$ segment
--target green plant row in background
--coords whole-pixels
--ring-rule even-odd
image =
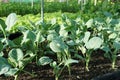
[[[40,6],[40,2],[36,3],[35,2],[33,8],[31,7],[31,3],[21,3],[23,4],[17,3],[2,3],[0,6],[1,7],[0,10],[0,16],[6,16],[11,13],[14,12],[20,15],[31,14],[29,13],[33,14],[37,14],[40,13],[41,9]],[[58,11],[65,12],[73,12],[74,13],[79,11],[79,6],[75,4],[72,4],[68,6],[67,7],[66,3],[51,2],[46,2],[44,6],[44,11],[45,13],[58,12]]]
[[[111,60],[111,65],[114,70],[116,68],[115,63],[117,59],[118,55],[116,54],[119,52],[120,48],[120,18],[113,18],[117,15],[114,14],[114,15],[108,12],[104,12],[104,13],[103,17],[99,17],[91,18],[89,20],[85,21],[81,18],[79,17],[75,19],[71,19],[67,17],[67,16],[63,14],[61,18],[61,23],[57,22],[55,18],[48,22],[46,22],[42,23],[41,21],[33,22],[29,20],[31,26],[22,25],[22,26],[15,27],[14,25],[16,24],[17,18],[15,13],[11,13],[6,19],[5,21],[1,19],[0,20],[0,71],[0,75],[4,74],[6,76],[14,76],[16,80],[17,80],[17,77],[20,72],[26,72],[32,76],[34,76],[35,75],[31,74],[24,69],[28,63],[32,62],[36,62],[39,68],[39,66],[49,65],[48,64],[53,68],[53,72],[55,76],[55,79],[58,80],[58,79],[66,66],[68,69],[69,75],[71,75],[71,64],[74,63],[78,63],[80,59],[81,60],[85,62],[87,64],[85,66],[87,71],[89,71],[89,63],[92,57],[92,54],[94,54],[94,51],[100,50],[104,51],[104,57],[106,57]],[[51,55],[55,56],[54,58],[50,58],[49,55]],[[17,32],[13,32],[13,31],[16,27]],[[81,52],[81,54],[78,53]]]
[[[101,12],[107,11],[113,13],[118,13],[116,12],[120,13],[120,4],[119,6],[120,2],[119,1],[117,2],[107,2],[107,0],[103,1],[103,2],[100,0],[98,1],[101,1],[97,3],[95,7],[94,2],[93,4],[92,0],[90,1],[92,2],[87,2],[84,6],[83,4],[79,4],[78,5],[77,0],[73,0],[75,1],[69,1],[69,4],[66,4],[66,2],[61,2],[63,3],[57,2],[45,2],[44,9],[44,11],[45,13],[58,12],[58,11],[65,12],[77,13],[76,12],[88,13],[92,14],[90,13],[95,13],[97,11],[103,11]],[[10,2],[8,3],[1,3],[0,6],[1,7],[0,10],[0,16],[6,16],[13,12],[17,13],[19,15],[32,14],[36,14],[40,13],[41,9],[40,11],[41,7],[40,9],[40,2],[36,2],[38,3],[34,2],[34,4],[32,8],[31,3],[26,3]]]

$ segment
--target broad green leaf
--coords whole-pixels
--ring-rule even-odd
[[[90,32],[85,32],[85,37],[84,35],[83,41],[84,43],[88,42],[89,36],[90,38]]]
[[[24,55],[24,59],[20,60],[19,63],[19,68],[22,69],[29,63],[32,61],[36,54],[35,54],[31,51],[26,51],[26,54]]]
[[[116,19],[112,19],[110,23],[113,25],[118,24],[119,24],[119,21]]]
[[[73,63],[78,63],[78,60],[70,59],[69,59],[65,61],[65,64],[66,66]]]
[[[55,52],[62,52],[68,48],[68,46],[62,41],[58,39],[57,40],[53,40],[50,44],[50,48]]]
[[[109,35],[109,39],[115,39],[117,36],[117,34],[115,33],[113,33]]]
[[[88,28],[92,27],[94,19],[93,21],[93,19],[89,19],[86,23],[87,28]]]
[[[66,26],[62,25],[61,24],[59,32],[60,36],[65,37],[69,36],[68,35],[68,31],[64,29],[66,28],[64,27]]]
[[[100,48],[101,44],[102,46],[103,40],[101,38],[97,37],[95,37],[91,38],[87,43],[85,43],[86,48],[89,49],[95,49]]]
[[[36,42],[40,43],[46,40],[45,39],[42,35],[41,36],[40,30],[37,34],[36,38]]]
[[[5,31],[6,26],[7,27],[5,23],[1,18],[0,21],[0,31],[1,29],[4,33]]]
[[[28,39],[34,42],[36,38],[35,32],[34,34],[32,31],[28,30],[22,34],[24,34],[24,35],[22,43],[26,42],[27,39],[28,41]]]
[[[104,12],[104,15],[107,17],[112,17],[112,14],[108,12]]]
[[[17,21],[17,17],[15,13],[12,13],[9,15],[8,16],[5,23],[6,23],[7,27],[6,30],[9,31],[12,29],[13,25],[15,25],[16,21]]]
[[[5,76],[14,76],[19,70],[20,69],[14,68],[10,68],[8,72],[5,73]]]
[[[52,59],[48,58],[50,57],[44,56],[40,58],[38,62],[38,65],[46,65],[52,62]]]
[[[75,46],[77,44],[72,40],[68,41],[67,40],[67,44],[71,46]]]
[[[13,41],[7,39],[6,42],[7,45],[11,47],[16,47],[16,46]]]
[[[47,36],[47,40],[51,41],[59,37],[58,36],[58,35],[55,30],[51,30],[50,32],[49,30],[49,35]]]
[[[117,42],[117,41],[113,43],[114,49],[115,47],[118,51],[120,48],[120,42]]]
[[[111,51],[109,47],[107,46],[102,46],[101,49],[107,53]]]
[[[23,53],[21,49],[17,48],[18,49],[14,49],[10,50],[10,51],[8,55],[8,56],[10,63],[12,63],[13,66],[17,67],[19,65],[19,61],[23,59]]]
[[[7,72],[8,72],[11,67],[8,63],[7,61],[8,60],[2,57],[0,57],[0,75],[5,74]]]
[[[35,46],[33,41],[29,39],[24,40],[26,41],[22,41],[21,45],[23,46],[21,47],[27,50],[35,51],[36,46]]]

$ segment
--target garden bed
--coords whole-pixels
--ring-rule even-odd
[[[118,69],[115,70],[111,69],[111,62],[107,59],[102,57],[102,55],[101,55],[102,53],[96,53],[94,54],[89,66],[90,71],[86,71],[85,66],[85,64],[81,61],[80,60],[79,64],[70,65],[72,66],[71,69],[72,73],[71,71],[72,74],[70,75],[72,76],[68,75],[68,71],[67,69],[63,69],[65,70],[63,71],[61,76],[60,76],[59,80],[90,80],[98,76],[100,76],[100,77],[108,73],[112,73],[119,70],[120,68],[120,60],[119,56],[116,64],[116,68]],[[27,65],[29,66],[26,66],[25,70],[31,72],[29,73],[33,73],[34,75],[33,77],[30,75],[26,73],[22,72],[21,73],[18,78],[18,80],[54,80],[54,75],[52,71],[53,71],[51,67],[49,65],[43,66],[38,67],[34,62],[29,64]],[[13,77],[8,77],[0,76],[0,80],[12,80],[15,78]],[[109,79],[112,80],[114,79]]]

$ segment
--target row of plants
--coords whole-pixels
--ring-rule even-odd
[[[67,67],[69,75],[71,75],[71,64],[75,63],[79,63],[79,61],[83,60],[86,64],[85,66],[87,71],[89,71],[89,62],[91,61],[92,55],[95,51],[99,50],[104,51],[104,56],[102,57],[106,57],[111,61],[111,65],[112,69],[115,69],[115,63],[117,59],[119,51],[120,51],[120,18],[115,16],[118,16],[118,14],[112,14],[108,12],[104,12],[104,14],[94,18],[94,17],[87,20],[81,17],[75,18],[77,19],[72,19],[63,14],[61,18],[61,22],[57,22],[55,18],[50,21],[46,22],[38,21],[36,23],[30,20],[29,21],[31,25],[32,26],[26,26],[25,24],[21,26],[17,26],[16,24],[17,20],[17,17],[15,13],[11,13],[6,19],[7,20],[0,19],[0,71],[0,75],[10,76],[14,76],[16,80],[17,80],[18,75],[22,72],[23,72],[27,73],[34,77],[34,74],[32,74],[24,69],[29,63],[34,62],[38,65],[38,67],[42,66],[49,65],[53,68],[53,72],[55,76],[55,80],[58,80],[61,75],[62,71]],[[49,55],[55,56],[53,57],[55,58],[50,57]]]
[[[73,0],[75,1],[69,1],[69,2],[67,5],[66,2],[61,2],[63,3],[57,2],[45,2],[44,5],[44,11],[45,13],[58,12],[58,11],[65,12],[69,12],[74,13],[78,12],[87,13],[93,13],[97,11],[108,11],[112,13],[116,12],[114,13],[120,12],[120,5],[119,7],[120,2],[118,1],[110,1],[106,0],[104,1],[98,0],[97,4],[95,6],[94,4],[94,0],[89,1],[91,2],[86,2],[86,4],[83,3],[79,4],[78,5],[77,0]],[[14,12],[20,15],[30,14],[33,13],[31,14],[36,14],[40,13],[41,9],[40,6],[41,8],[40,4],[41,6],[40,2],[34,3],[33,7],[32,8],[31,3],[16,3],[18,2],[14,3],[11,2],[7,3],[1,3],[0,6],[1,7],[0,10],[0,16],[6,16],[13,12]]]
[[[0,8],[1,6],[0,11],[0,16],[6,16],[13,12],[14,12],[20,15],[30,14],[33,13],[31,14],[36,14],[40,13],[41,9],[40,4],[40,2],[34,3],[33,7],[31,7],[31,3],[21,3],[23,4],[18,3],[14,3],[10,2],[12,3],[4,3],[0,4]],[[73,4],[71,3],[70,5],[66,5],[66,3],[52,2],[45,2],[44,7],[44,11],[45,13],[58,12],[58,11],[65,12],[73,12],[74,13],[79,11],[79,6],[77,4]]]

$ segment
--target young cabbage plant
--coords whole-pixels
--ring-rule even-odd
[[[102,48],[103,52],[104,50],[105,52],[104,56],[110,59],[112,63],[112,65],[111,65],[113,70],[114,68],[115,70],[115,64],[117,56],[117,52],[119,51],[119,40],[120,42],[119,35],[120,35],[119,30],[118,28],[120,23],[119,20],[115,19],[112,19],[112,14],[107,12],[103,13],[107,16],[106,23],[107,28],[105,28],[101,31],[103,31],[102,34],[104,40],[104,44]],[[114,26],[116,27],[113,27]]]
[[[111,49],[112,48],[108,46],[110,45],[105,45],[102,47],[103,51],[107,52],[103,55],[106,57],[110,59],[112,63],[111,65],[112,69],[113,69],[117,68],[115,67],[117,56],[117,54],[120,49],[120,42],[116,41],[114,41],[112,45],[113,48]]]
[[[60,66],[62,64],[59,65],[58,66],[56,61],[54,61],[47,56],[42,56],[44,57],[39,58],[38,63],[39,66],[44,66],[50,64],[50,65],[53,69],[53,71],[55,75],[55,80],[59,80],[58,79],[60,75],[60,71],[61,69]]]
[[[34,54],[30,51],[26,51],[26,52],[25,56],[23,52],[20,48],[15,48],[17,49],[13,49],[9,51],[8,56],[8,63],[12,66],[13,66],[14,69],[17,69],[17,71],[15,75],[13,76],[15,76],[15,80],[17,80],[17,78],[19,74],[21,71],[24,72],[28,73],[29,75],[34,76],[34,75],[24,70],[25,66],[32,61],[35,56],[35,54]],[[13,71],[14,71],[14,70],[13,69]]]
[[[89,71],[89,68],[88,67],[89,67],[89,63],[91,58],[91,55],[94,50],[99,49],[101,46],[103,42],[103,40],[100,38],[99,37],[92,37],[92,38],[90,38],[90,32],[85,32],[85,37],[83,38],[83,41],[85,43],[85,45],[81,47],[80,47],[80,49],[82,52],[83,53],[84,59],[86,64],[86,70]],[[80,57],[80,58],[82,58]],[[90,38],[90,39],[89,38]]]
[[[7,32],[10,32],[13,28],[17,20],[17,17],[15,13],[10,13],[12,14],[9,14],[6,20],[7,21],[5,21],[1,19],[0,20],[0,31],[1,29],[3,33],[5,38],[7,37]]]
[[[73,59],[69,59],[65,61],[58,64],[57,63],[56,61],[51,62],[50,65],[53,69],[53,73],[55,74],[55,80],[59,80],[59,78],[65,67],[69,67],[70,64],[74,63],[78,63],[78,61]]]
[[[13,41],[11,41],[8,37],[8,36],[11,31],[12,29],[13,31],[13,28],[17,20],[16,14],[14,13],[10,13],[12,14],[8,15],[7,19],[5,20],[7,21],[5,21],[1,19],[0,20],[0,30],[3,32],[4,38],[2,36],[2,43],[3,43],[7,44],[3,47],[7,46],[12,47],[16,47],[16,46]]]
[[[15,80],[17,80],[16,75],[18,71],[18,69],[16,68],[11,68],[13,67],[9,64],[7,59],[1,56],[0,57],[0,65],[1,63],[0,68],[0,75],[10,76],[14,76],[15,78]]]
[[[65,40],[63,38],[58,35],[55,31],[51,31],[51,35],[50,33],[47,38],[50,42],[51,40],[50,45],[51,50],[57,54],[57,58],[59,63],[66,61],[66,60],[71,58],[71,56],[68,50],[68,47],[63,40]],[[67,65],[69,72],[70,75],[71,73],[70,68],[70,64],[68,67]]]

